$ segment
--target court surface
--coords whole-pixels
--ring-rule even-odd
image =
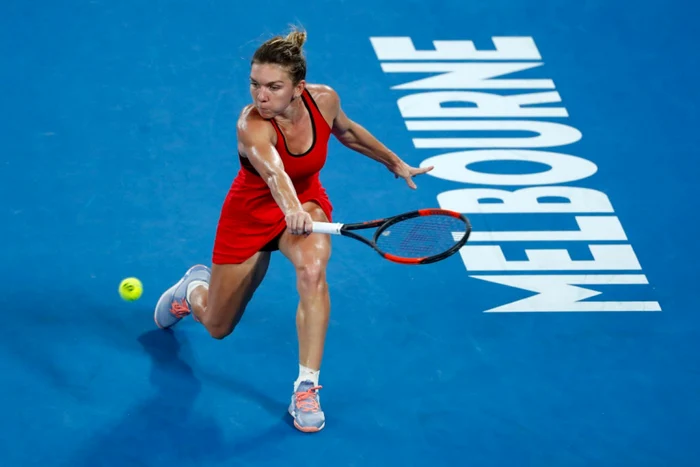
[[[4,2],[0,16],[2,123],[0,130],[3,316],[0,332],[0,466],[128,466],[321,465],[344,466],[697,466],[700,411],[699,322],[696,301],[698,158],[694,135],[698,126],[697,6],[686,2],[568,1],[561,0],[284,2],[170,1],[68,1],[60,2]],[[538,186],[581,187],[606,195],[613,210],[599,211],[588,200],[577,213],[468,213],[478,234],[461,253],[442,263],[421,267],[394,266],[354,240],[335,239],[329,274],[333,309],[321,380],[327,426],[321,433],[306,436],[293,428],[286,410],[297,373],[294,272],[278,253],[236,333],[219,342],[189,318],[169,333],[155,329],[151,313],[158,296],[192,264],[209,261],[221,201],[238,169],[234,128],[237,111],[248,102],[248,60],[258,44],[291,23],[300,23],[308,30],[309,81],[329,84],[342,95],[344,110],[413,166],[447,153],[498,148],[503,154],[529,150],[577,156],[557,169],[595,167],[595,173],[570,181],[541,182],[550,168],[540,163],[500,160],[470,164],[470,171],[502,176],[535,175],[524,186],[461,181],[466,168],[442,165],[441,173],[416,179],[419,189],[413,192],[376,163],[333,142],[322,179],[332,199],[335,220],[353,222],[441,204],[445,191],[482,188],[509,190]],[[445,91],[434,81],[423,89],[397,87],[446,72],[386,72],[385,64],[416,61],[379,59],[371,38],[410,37],[417,50],[436,50],[433,41],[472,41],[477,51],[496,51],[493,37],[530,37],[542,59],[503,59],[494,62],[539,64],[492,80],[550,80],[554,87],[479,88],[478,74],[489,60],[453,79],[469,91],[503,95],[556,92],[562,100],[531,107],[564,108],[567,116],[406,117],[396,100],[412,93]],[[579,237],[501,241],[495,232],[580,232],[575,216],[614,217],[625,233],[599,228]],[[415,138],[504,138],[524,144],[451,148],[416,148]],[[527,250],[562,249],[571,261],[596,263],[582,270],[561,265],[532,271]],[[491,130],[409,130],[411,121],[496,122]],[[538,148],[535,134],[506,122],[526,120],[567,125],[546,135],[558,143]],[[525,278],[555,294],[508,312],[491,311],[537,294],[502,282],[524,284]],[[126,304],[116,293],[120,279],[137,275],[146,286],[142,300]],[[451,201],[465,207],[471,192],[459,192]],[[648,302],[636,311],[622,311],[625,302]],[[580,281],[577,289],[556,280]]]

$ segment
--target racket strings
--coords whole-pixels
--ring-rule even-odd
[[[390,226],[380,233],[376,241],[378,249],[386,253],[406,258],[420,258],[438,255],[448,250],[454,246],[465,232],[466,224],[461,219],[444,215],[425,215],[419,217],[411,218],[400,221]],[[456,239],[454,233],[459,233]]]

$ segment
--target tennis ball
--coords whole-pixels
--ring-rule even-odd
[[[130,277],[122,280],[119,286],[119,293],[122,298],[126,301],[133,301],[138,300],[141,296],[143,291],[143,287],[141,281],[134,277]]]

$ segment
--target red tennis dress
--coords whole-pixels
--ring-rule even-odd
[[[223,204],[216,232],[212,263],[217,264],[240,264],[259,251],[272,251],[277,249],[276,242],[287,227],[284,214],[275,201],[268,186],[248,160],[239,155],[241,167],[231,186]],[[312,201],[319,205],[330,221],[332,209],[332,205],[319,179],[319,173],[326,161],[328,145],[331,129],[307,89],[302,92],[302,100],[310,116],[313,133],[313,140],[310,149],[302,154],[293,154],[288,150],[284,136],[274,119],[269,120],[273,126],[277,135],[276,149],[281,157],[286,172],[291,179],[301,204]]]

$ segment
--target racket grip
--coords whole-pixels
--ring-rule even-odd
[[[343,224],[341,223],[316,222],[315,222],[313,222],[312,229],[314,233],[322,233],[336,235],[340,235]]]

